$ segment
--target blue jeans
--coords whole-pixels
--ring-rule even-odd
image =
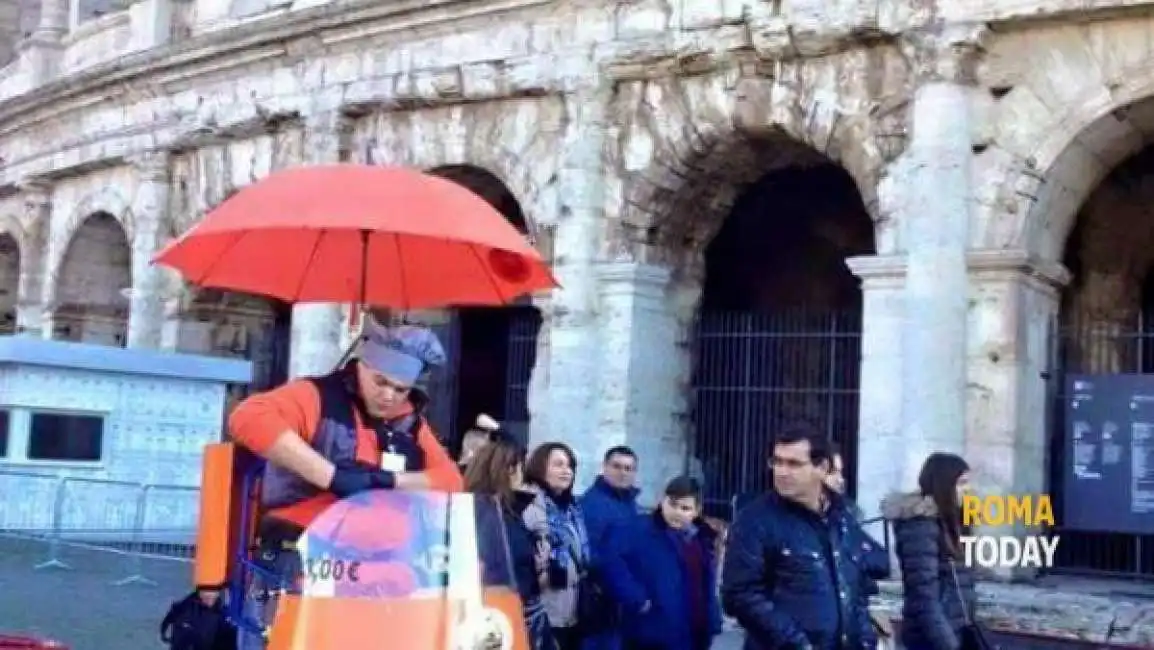
[[[591,635],[584,640],[582,646],[582,650],[622,650],[623,644],[620,634],[617,630],[605,630]]]

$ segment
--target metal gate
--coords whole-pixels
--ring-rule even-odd
[[[708,312],[700,314],[694,338],[694,363],[691,405],[693,432],[691,453],[704,479],[705,504],[711,516],[728,516],[731,500],[738,495],[769,488],[768,458],[775,432],[790,422],[804,420],[820,428],[842,448],[850,494],[856,493],[856,468],[861,339],[861,312],[788,310],[769,313],[731,312]]]
[[[1139,314],[1135,323],[1125,326],[1065,312],[1062,321],[1051,324],[1051,363],[1046,376],[1051,403],[1049,430],[1049,484],[1057,514],[1064,508],[1064,493],[1066,378],[1068,374],[1154,374],[1154,309]],[[1121,533],[1085,532],[1058,528],[1061,539],[1054,557],[1056,572],[1136,576],[1154,576],[1154,537]]]
[[[530,418],[528,403],[528,394],[534,367],[536,363],[538,337],[542,323],[541,313],[533,307],[515,307],[510,310],[508,351],[506,371],[505,426],[524,446],[528,446]]]
[[[505,380],[505,392],[503,422],[507,429],[523,444],[527,444],[529,423],[528,391],[532,373],[536,361],[537,339],[542,322],[541,314],[536,308],[521,306],[507,307],[509,317],[507,331],[507,355],[505,378],[493,377],[494,381]],[[428,414],[430,423],[454,453],[459,451],[460,437],[472,423],[459,421],[458,409],[460,388],[461,340],[461,319],[454,313],[443,323],[431,326],[441,340],[449,359],[448,366],[435,374],[428,386],[431,402]]]
[[[460,321],[454,314],[443,322],[429,326],[441,342],[449,361],[445,367],[433,372],[425,388],[430,398],[430,404],[426,414],[430,425],[444,444],[455,450],[461,434],[457,427],[456,418],[458,364],[460,360]]]

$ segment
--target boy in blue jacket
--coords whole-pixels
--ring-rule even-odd
[[[609,537],[611,546],[602,564],[604,584],[623,609],[621,631],[625,650],[707,650],[722,628],[721,610],[716,587],[715,545],[716,533],[700,518],[702,490],[695,479],[682,475],[669,483],[659,506],[652,515],[640,515],[623,524]]]

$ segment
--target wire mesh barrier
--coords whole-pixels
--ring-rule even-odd
[[[64,547],[83,548],[121,557],[123,575],[113,581],[113,585],[156,584],[145,573],[143,559],[190,562],[193,556],[199,488],[190,486],[138,483],[97,478],[0,471],[0,492],[10,497],[0,501],[0,533],[10,538],[40,540],[42,552],[33,565],[36,570],[76,570],[64,557]]]

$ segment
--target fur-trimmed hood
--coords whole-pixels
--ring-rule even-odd
[[[935,517],[939,516],[939,511],[933,499],[918,492],[910,493],[894,493],[884,498],[880,505],[881,514],[885,519],[894,520],[912,519],[922,517]]]

